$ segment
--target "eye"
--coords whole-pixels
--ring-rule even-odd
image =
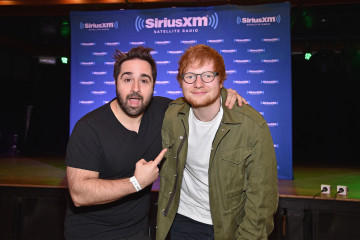
[[[131,82],[133,80],[131,78],[127,77],[126,77],[122,80],[125,82]]]
[[[193,79],[195,77],[191,74],[186,74],[185,77],[187,79]]]
[[[151,81],[148,79],[141,79],[140,82],[144,84],[147,84]]]

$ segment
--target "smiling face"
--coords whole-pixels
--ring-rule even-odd
[[[152,77],[152,70],[150,64],[146,61],[139,59],[132,59],[123,62],[120,67],[120,72],[117,79],[116,90],[117,98],[119,105],[123,112],[132,117],[136,117],[142,115],[149,104],[151,100],[153,93],[154,85],[154,81]]]
[[[210,83],[206,83],[202,81],[200,76],[198,75],[195,82],[192,84],[188,84],[183,79],[180,83],[184,96],[186,100],[193,108],[206,107],[211,106],[219,99],[220,95],[220,91],[223,86],[222,82],[217,75],[214,80]],[[197,74],[201,74],[201,73],[210,71],[213,72],[215,71],[213,61],[206,61],[201,65],[198,60],[188,65],[184,72],[184,73],[191,72]]]

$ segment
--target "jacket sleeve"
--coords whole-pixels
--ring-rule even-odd
[[[276,211],[278,202],[277,165],[273,143],[268,126],[265,122],[258,130],[254,143],[253,150],[248,160],[248,164],[245,171],[246,177],[246,183],[245,187],[246,195],[246,200],[244,210],[245,215],[242,222],[239,224],[238,233],[238,239],[266,239],[273,229],[274,225],[273,220],[273,216]]]

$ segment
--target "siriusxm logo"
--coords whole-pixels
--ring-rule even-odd
[[[103,95],[107,93],[107,91],[91,91],[91,94],[96,95]]]
[[[233,63],[237,63],[241,64],[246,63],[251,63],[251,59],[235,59],[234,58]]]
[[[133,41],[129,42],[129,45],[145,45],[145,41],[131,42]]]
[[[276,42],[280,41],[280,38],[262,38],[262,42]]]
[[[272,106],[279,105],[279,102],[277,101],[261,101],[260,104],[263,105],[268,106]]]
[[[115,81],[104,81],[104,85],[115,85]]]
[[[92,73],[90,74],[95,75],[107,75],[107,71],[92,71]]]
[[[79,83],[82,85],[92,85],[96,83],[93,81],[80,81]]]
[[[80,65],[85,66],[91,66],[95,65],[95,62],[91,61],[92,62],[80,62]]]
[[[119,46],[120,44],[120,42],[104,42],[104,46]]]
[[[94,46],[97,44],[94,42],[88,42],[90,43],[84,42],[80,42],[80,46]]]
[[[237,49],[220,49],[220,52],[223,53],[230,53],[230,54],[238,52],[237,51]]]
[[[166,91],[166,94],[171,95],[181,95],[182,93],[182,91]]]
[[[255,17],[248,18],[250,17],[245,17],[241,18],[239,15],[236,19],[236,22],[238,25],[243,24],[266,24],[275,23],[280,23],[281,21],[281,16],[279,15],[275,16],[267,17],[259,17],[253,18]]]
[[[174,50],[176,51],[172,50],[168,50],[167,53],[168,54],[181,54],[185,51],[181,50]]]
[[[249,84],[252,82],[249,80],[233,80],[234,85],[235,84],[239,84],[244,85],[245,84]]]
[[[271,123],[267,123],[269,127],[278,127],[279,125],[279,123],[275,122]]]
[[[264,91],[249,91],[251,90],[247,91],[247,94],[250,95],[263,95],[264,93]]]
[[[180,43],[183,44],[196,44],[197,42],[197,40],[181,40]]]
[[[215,29],[217,28],[218,24],[218,17],[217,13],[215,13],[210,16],[194,17],[185,17],[174,19],[162,18],[164,19],[154,18],[148,18],[145,20],[138,16],[137,17],[135,21],[135,27],[137,31],[138,32],[143,29],[145,28],[149,29],[168,28],[174,28],[197,27],[207,27],[209,26]]]
[[[79,100],[79,104],[85,105],[89,105],[94,104],[94,101],[90,100],[89,101],[83,100]]]
[[[171,44],[171,41],[155,41],[155,43],[154,41],[155,45],[166,45]]]
[[[238,73],[237,72],[237,70],[226,70],[226,74],[229,75]]]
[[[86,23],[80,22],[80,28],[81,30],[85,29],[92,30],[108,30],[112,28],[118,29],[118,23],[116,20],[115,22],[91,23]]]
[[[209,39],[208,41],[207,39],[207,43],[223,43],[224,41],[224,39],[212,39],[214,40]]]
[[[265,49],[247,49],[247,52],[252,53],[264,53],[265,51]]]
[[[170,83],[170,81],[156,81],[156,84],[159,85],[165,85]]]
[[[261,59],[261,62],[264,63],[277,63],[281,60],[277,59]]]
[[[108,55],[108,52],[92,52],[92,55],[95,56],[104,56]]]
[[[156,64],[159,65],[165,65],[170,64],[170,61],[156,61]]]
[[[234,39],[234,42],[239,43],[247,43],[251,42],[251,38],[246,38],[244,39]]]
[[[265,73],[265,70],[264,69],[260,69],[252,70],[250,69],[246,71],[248,74],[261,74]]]
[[[268,84],[272,85],[273,84],[279,84],[279,80],[261,80],[261,84]]]

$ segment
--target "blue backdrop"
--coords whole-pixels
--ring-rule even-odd
[[[178,61],[183,52],[191,45],[206,44],[217,50],[224,57],[228,76],[224,84],[226,88],[231,88],[237,90],[258,111],[262,114],[267,121],[273,138],[278,164],[278,179],[292,179],[292,112],[291,79],[290,14],[290,7],[289,3],[248,6],[227,5],[214,7],[176,8],[141,10],[129,10],[90,12],[71,12],[71,92],[70,121],[70,132],[77,120],[90,111],[106,103],[115,97],[115,82],[113,78],[114,53],[116,49],[123,51],[127,51],[133,47],[140,45],[153,48],[152,54],[157,63],[158,73],[154,94],[175,99],[183,95],[176,79]]]

